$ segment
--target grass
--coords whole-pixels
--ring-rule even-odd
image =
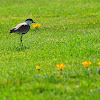
[[[100,68],[97,64],[100,60],[100,5],[99,0],[41,0],[0,0],[0,19],[1,17],[0,26],[0,99],[15,100],[31,99],[38,100],[57,100],[55,99],[62,100],[90,100],[100,99],[100,74],[99,72]],[[20,36],[16,34],[8,34],[9,30],[14,27],[18,24],[25,21],[27,18],[31,18],[39,24],[42,25],[37,29],[33,29],[32,24],[29,32],[23,36],[23,43],[24,45],[22,51],[20,45]],[[59,70],[57,69],[56,64],[61,64],[59,63],[63,63],[67,66],[63,69],[63,73],[61,76]],[[91,61],[92,64],[89,66],[88,71],[82,64],[83,61]],[[37,66],[42,66],[40,73],[35,67]]]

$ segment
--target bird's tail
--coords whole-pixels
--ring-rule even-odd
[[[8,32],[11,33],[15,32],[15,28],[13,28],[13,29]]]
[[[12,30],[10,30],[9,33],[12,33]]]

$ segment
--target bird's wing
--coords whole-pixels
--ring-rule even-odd
[[[30,27],[27,23],[23,22],[25,23],[18,24],[14,29],[16,32],[21,33],[27,33],[29,31]]]
[[[15,27],[16,29],[16,30],[23,25],[27,25],[28,24],[24,22],[19,24]]]

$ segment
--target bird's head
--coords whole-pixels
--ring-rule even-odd
[[[24,21],[30,25],[32,23],[37,23],[35,22],[30,18]]]

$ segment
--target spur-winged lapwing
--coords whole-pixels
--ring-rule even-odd
[[[24,22],[19,24],[8,32],[11,33],[16,33],[20,35],[20,38],[22,46],[23,46],[22,42],[22,38],[23,34],[24,34],[28,32],[30,28],[30,24],[32,23],[36,23],[30,18],[28,19]]]

